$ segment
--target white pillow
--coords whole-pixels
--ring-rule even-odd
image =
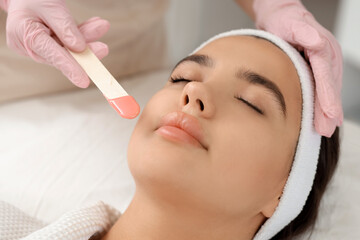
[[[341,143],[339,164],[334,176],[327,189],[321,203],[318,221],[317,221],[313,235],[310,239],[316,239],[336,240],[340,239],[345,240],[360,239],[360,204],[360,147],[360,143],[359,139],[360,135],[360,125],[357,123],[345,120],[340,132]]]
[[[136,121],[123,119],[110,107],[100,92],[96,88],[21,101],[0,106],[0,199],[9,202],[32,216],[47,222],[52,222],[65,212],[97,200],[101,200],[117,208],[122,212],[126,209],[134,193],[135,186],[127,165],[126,154],[128,141]],[[341,156],[339,166],[322,202],[318,221],[311,239],[360,239],[359,218],[360,207],[356,204],[360,201],[360,161],[360,125],[345,120],[342,130]],[[169,69],[128,78],[120,82],[128,92],[136,98],[142,109],[153,94],[164,85],[169,76]]]

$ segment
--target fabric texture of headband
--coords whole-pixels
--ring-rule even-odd
[[[290,44],[278,37],[268,32],[252,29],[239,29],[218,34],[203,43],[190,54],[193,54],[209,43],[220,38],[234,36],[255,36],[270,41],[288,55],[296,69],[300,81],[302,96],[302,112],[301,127],[295,155],[290,172],[278,205],[273,214],[270,218],[266,220],[254,237],[253,240],[269,240],[286,226],[300,214],[305,204],[313,185],[316,172],[321,141],[321,137],[316,131],[313,124],[314,114],[314,84],[313,75],[309,67],[301,55]]]

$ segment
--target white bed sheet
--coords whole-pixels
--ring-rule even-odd
[[[128,169],[126,157],[127,144],[137,119],[131,120],[121,118],[109,105],[99,90],[94,88],[85,90],[74,91],[50,96],[46,96],[0,105],[0,198],[14,205],[27,213],[44,221],[50,222],[58,218],[61,214],[74,208],[101,199],[123,211],[130,201],[134,191],[134,183]],[[169,75],[169,70],[165,70],[141,75],[125,79],[121,83],[128,92],[136,98],[142,110],[150,97],[166,82]]]
[[[123,212],[131,201],[135,186],[128,168],[126,157],[127,144],[136,120],[123,119],[108,105],[103,96],[95,87],[91,89],[69,92],[50,96],[46,96],[0,105],[0,199],[8,202],[21,209],[30,215],[46,222],[54,221],[63,213],[92,202],[102,200]],[[322,203],[320,217],[312,239],[360,239],[359,218],[360,208],[358,204],[360,200],[360,126],[346,120],[342,132],[343,138],[340,165]],[[165,84],[170,73],[168,69],[143,74],[120,81],[128,92],[136,98],[142,110],[150,97]]]

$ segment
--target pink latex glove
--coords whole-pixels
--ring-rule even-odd
[[[0,0],[0,5],[8,14],[6,26],[7,43],[10,48],[23,55],[29,56],[36,61],[54,66],[58,69],[75,85],[82,88],[86,88],[90,84],[90,80],[85,72],[65,48],[78,52],[85,50],[87,44],[94,52],[98,58],[104,58],[108,53],[108,46],[101,42],[95,42],[109,30],[109,22],[98,17],[94,17],[79,25],[76,24],[65,4],[65,0]]]
[[[256,23],[257,28],[263,29],[280,37],[294,46],[300,51],[304,51],[306,57],[309,61],[314,75],[316,88],[314,123],[316,131],[322,136],[331,137],[336,127],[341,125],[343,120],[343,113],[341,101],[342,73],[342,55],[340,46],[334,36],[317,22],[311,13],[307,11],[299,0],[254,0],[253,8],[255,13]]]

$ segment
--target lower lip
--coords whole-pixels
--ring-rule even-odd
[[[189,134],[183,130],[179,128],[172,126],[163,126],[159,128],[158,128],[156,132],[165,138],[171,140],[171,141],[182,142],[190,144],[198,147],[202,147],[202,145],[193,137]]]

